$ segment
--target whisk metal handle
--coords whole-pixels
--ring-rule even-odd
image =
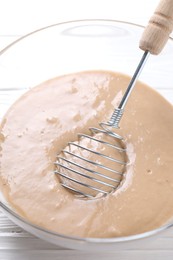
[[[147,51],[145,51],[142,57],[130,82],[120,103],[118,107],[118,108],[115,109],[109,121],[108,120],[108,125],[113,126],[111,127],[119,128],[119,123],[123,114],[124,108],[129,97],[133,88],[134,87],[137,80],[141,72],[148,57],[150,53]]]
[[[122,99],[118,107],[114,111],[110,119],[107,124],[112,127],[119,128],[119,123],[121,119],[123,114],[124,108],[131,92],[139,76],[148,57],[150,53],[155,55],[159,54],[165,45],[168,40],[169,36],[173,29],[173,0],[161,0],[153,15],[150,19],[148,25],[145,29],[142,35],[139,45],[140,49],[144,50],[145,51],[137,68],[132,78]]]

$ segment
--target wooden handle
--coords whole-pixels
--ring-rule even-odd
[[[159,54],[165,45],[169,37],[169,36],[173,29],[173,0],[161,0],[153,15],[150,19],[148,25],[145,29],[142,35],[139,45],[140,48],[145,51],[149,51],[151,54],[155,54],[155,55]]]

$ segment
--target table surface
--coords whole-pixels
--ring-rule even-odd
[[[56,0],[32,0],[28,1],[16,0],[0,0],[1,11],[0,20],[0,50],[21,36],[39,28],[52,24],[64,21],[84,19],[110,19],[127,21],[143,25],[146,25],[149,18],[152,14],[159,0],[147,0],[143,1],[135,0],[86,0],[62,0],[64,1]],[[164,234],[159,238],[155,244],[143,248],[136,248],[132,250],[128,250],[113,252],[105,252],[101,253],[97,252],[92,253],[66,249],[52,245],[33,236],[14,224],[0,211],[0,259],[73,259],[96,259],[109,259],[107,260],[116,259],[164,259],[162,258],[173,259],[173,229],[170,229],[169,234]],[[171,97],[173,104],[173,88],[165,90],[170,98]]]

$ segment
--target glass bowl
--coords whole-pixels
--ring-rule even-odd
[[[138,47],[139,41],[144,28],[140,26],[126,22],[107,20],[84,20],[80,21],[74,21],[57,24],[46,27],[31,33],[21,38],[8,46],[0,52],[0,120],[11,104],[25,92],[34,86],[44,81],[59,75],[87,70],[107,70],[125,73],[132,76],[143,53]],[[70,248],[84,250],[113,250],[137,248],[139,243],[140,248],[158,238],[165,231],[173,225],[173,221],[164,225],[159,228],[141,234],[124,237],[106,238],[83,238],[65,235],[49,231],[33,224],[29,222],[19,215],[8,203],[5,199],[2,193],[0,193],[0,209],[14,222],[29,232],[37,236],[54,244]],[[173,42],[171,37],[159,57],[154,56],[150,56],[148,61],[139,79],[160,92],[167,100],[173,103],[173,59],[170,58],[173,53]]]

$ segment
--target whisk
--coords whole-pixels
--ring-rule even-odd
[[[110,119],[107,123],[100,123],[98,127],[90,127],[91,135],[83,134],[78,134],[79,140],[78,142],[69,142],[67,147],[58,155],[55,164],[55,173],[60,176],[61,185],[78,196],[92,198],[98,195],[105,195],[118,189],[124,178],[128,161],[124,139],[115,130],[119,128],[120,121],[124,112],[124,108],[132,90],[139,76],[150,53],[156,55],[160,53],[166,43],[173,28],[173,0],[161,0],[154,14],[149,21],[148,25],[145,29],[139,44],[140,49],[144,50],[142,57],[130,82],[118,107],[114,111]],[[103,152],[107,148],[111,149],[111,155]],[[91,147],[88,147],[84,144],[87,139]],[[98,147],[102,147],[101,150],[97,150]],[[90,155],[88,159],[85,154]],[[92,148],[96,146],[96,150]],[[109,166],[113,164],[113,168]]]

